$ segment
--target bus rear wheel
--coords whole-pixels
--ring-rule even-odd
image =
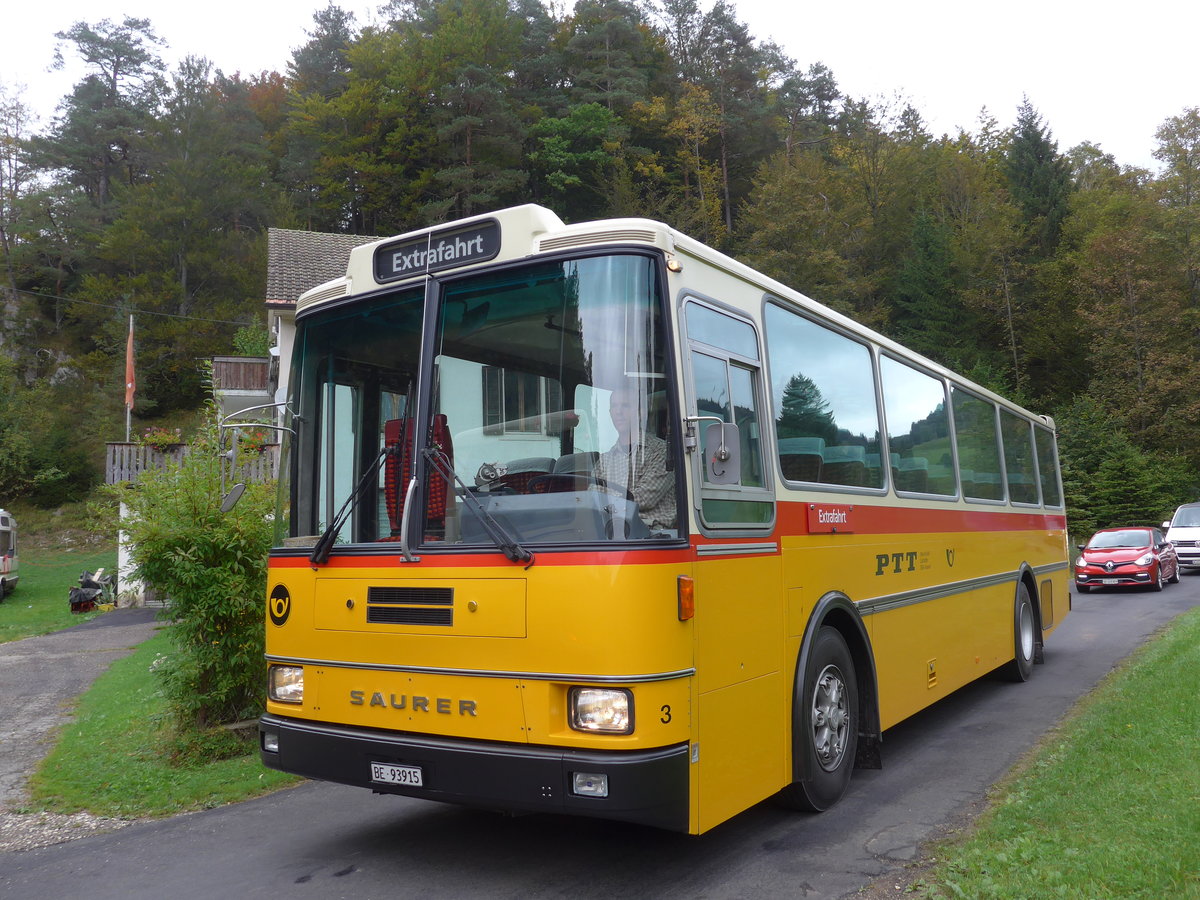
[[[1030,593],[1026,584],[1022,582],[1018,586],[1014,604],[1014,658],[1004,669],[1004,674],[1008,681],[1019,682],[1028,681],[1032,674],[1037,643],[1040,637]]]
[[[816,812],[824,811],[838,802],[848,788],[856,753],[859,719],[859,700],[856,673],[851,655],[844,639],[837,629],[827,626],[820,629],[810,652],[794,711],[794,728],[798,753],[804,756],[801,771],[808,772],[807,777],[788,785],[779,795],[786,805],[802,810]]]

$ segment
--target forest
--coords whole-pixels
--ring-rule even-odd
[[[124,438],[124,354],[129,315],[137,318],[137,423],[151,424],[201,404],[206,386],[199,360],[229,351],[262,321],[268,226],[382,236],[528,201],[547,205],[568,222],[611,216],[646,216],[666,222],[1057,421],[1072,532],[1100,525],[1160,522],[1176,503],[1200,498],[1200,108],[1187,108],[1162,123],[1154,135],[1159,172],[1124,165],[1089,142],[1063,150],[1028,98],[1003,123],[985,110],[972,130],[935,136],[910,103],[845,96],[833,71],[754,37],[727,0],[705,9],[695,0],[578,0],[569,10],[533,0],[392,0],[368,28],[333,3],[316,13],[307,39],[277,71],[227,74],[192,56],[168,69],[151,20],[77,22],[57,35],[61,55],[84,59],[88,70],[45,125],[35,129],[18,89],[0,83],[0,251],[3,255],[0,357],[0,500],[18,495],[48,507],[84,496],[100,478],[103,442]]]

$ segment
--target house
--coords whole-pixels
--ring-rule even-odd
[[[378,237],[268,228],[268,265],[266,303],[269,327],[275,338],[275,345],[271,350],[269,379],[273,402],[282,402],[287,396],[287,362],[291,356],[293,345],[296,301],[305,292],[326,282],[345,275],[350,251],[357,246],[376,241]]]

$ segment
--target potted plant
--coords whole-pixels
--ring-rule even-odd
[[[175,449],[184,443],[181,430],[177,428],[172,430],[161,426],[153,426],[145,429],[138,442],[144,446],[148,446],[160,452],[164,452]]]

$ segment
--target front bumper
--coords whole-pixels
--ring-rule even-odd
[[[1196,568],[1200,567],[1200,547],[1181,547],[1177,545],[1175,550],[1179,567]]]
[[[259,720],[260,748],[263,734],[270,733],[278,740],[278,752],[260,750],[261,759],[267,767],[308,777],[412,797],[506,811],[557,813],[628,821],[676,831],[688,831],[689,768],[687,743],[642,751],[580,751],[553,747],[464,740],[312,722],[266,714]],[[372,762],[421,767],[424,786],[414,787],[372,782],[369,769]],[[571,792],[574,772],[601,773],[608,775],[608,797],[584,797]]]
[[[1075,571],[1075,584],[1086,587],[1145,586],[1152,583],[1152,570],[1126,571],[1109,573],[1100,570],[1093,572],[1085,572]]]

